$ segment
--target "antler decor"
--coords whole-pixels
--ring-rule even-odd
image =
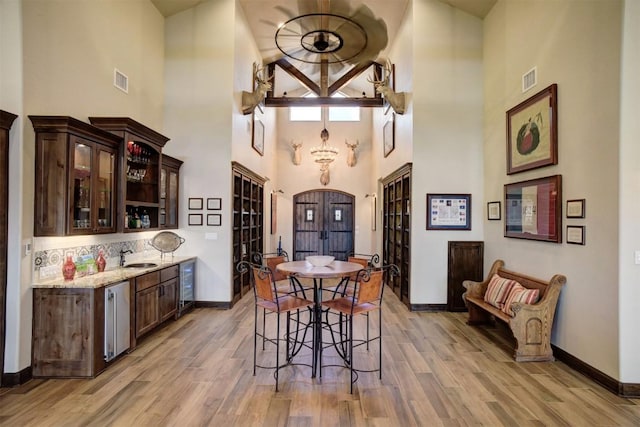
[[[402,115],[405,111],[405,92],[400,92],[396,93],[390,85],[389,79],[392,71],[392,65],[389,59],[387,60],[384,69],[384,76],[383,80],[376,80],[371,78],[367,78],[367,81],[373,84],[376,91],[380,93],[391,106],[396,113]]]
[[[300,165],[301,163],[301,158],[302,154],[301,152],[301,148],[303,144],[302,142],[298,143],[294,143],[292,140],[291,145],[292,149],[293,147],[293,157],[292,161],[294,165]]]
[[[356,164],[357,160],[355,152],[355,150],[359,144],[359,140],[358,142],[357,140],[355,144],[351,144],[346,140],[345,139],[345,144],[346,144],[348,148],[347,159],[347,165],[350,167],[354,167]]]
[[[259,103],[263,101],[267,92],[273,87],[269,81],[274,77],[272,76],[268,76],[264,77],[265,72],[263,67],[259,67],[255,62],[253,65],[253,78],[255,83],[258,83],[253,92],[242,91],[242,113],[245,115],[251,114]]]

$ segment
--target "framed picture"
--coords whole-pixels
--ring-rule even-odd
[[[203,198],[189,198],[188,201],[188,209],[191,210],[202,210],[203,208]]]
[[[188,217],[188,225],[191,226],[202,226],[203,224],[203,214],[189,214]]]
[[[427,194],[427,230],[471,230],[471,194]]]
[[[534,95],[528,99],[507,111],[507,174],[512,174],[545,166],[557,164],[557,84],[552,85]]]
[[[252,148],[256,151],[262,156],[264,155],[264,125],[262,121],[256,117],[255,111],[254,110],[253,119],[252,146]]]
[[[585,226],[571,226],[567,225],[566,235],[567,243],[572,244],[585,245]]]
[[[500,220],[501,218],[501,205],[500,201],[494,201],[492,202],[488,202],[487,205],[487,216],[488,220]]]
[[[207,226],[221,226],[221,219],[222,215],[220,214],[207,214]]]
[[[561,174],[547,177],[504,185],[505,203],[505,237],[509,237],[562,243],[562,218],[561,214],[562,200],[561,184],[562,180]]]
[[[566,218],[585,218],[585,199],[575,199],[573,200],[567,200],[566,207]]]
[[[385,158],[394,150],[395,146],[395,113],[392,113],[389,118],[384,125],[383,130],[383,153]]]
[[[207,198],[207,210],[221,210],[221,198]]]

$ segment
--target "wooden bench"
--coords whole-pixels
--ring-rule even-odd
[[[554,361],[550,342],[550,338],[557,301],[562,287],[566,282],[566,277],[559,274],[554,275],[549,282],[504,269],[504,262],[496,259],[487,278],[482,282],[478,282],[467,280],[462,283],[466,290],[462,297],[469,312],[468,325],[476,325],[491,322],[492,318],[498,319],[506,323],[510,328],[517,343],[514,354],[516,361]],[[537,288],[540,292],[538,302],[534,304],[527,304],[515,302],[510,306],[515,314],[511,316],[483,300],[488,285],[494,274],[506,279],[515,280],[526,288]]]

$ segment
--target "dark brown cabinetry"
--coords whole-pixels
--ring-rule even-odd
[[[160,229],[160,190],[161,168],[161,150],[169,139],[155,131],[130,118],[124,117],[89,117],[90,122],[95,126],[120,137],[121,143],[121,165],[120,184],[122,189],[119,200],[119,204],[122,208],[119,230],[128,231],[139,231],[139,229]],[[142,219],[148,216],[148,224]]]
[[[5,317],[6,307],[7,271],[8,220],[8,202],[9,180],[9,132],[13,123],[17,116],[13,114],[0,110],[0,385],[2,385],[2,377],[4,362],[5,345],[6,315]]]
[[[179,192],[179,171],[182,164],[182,161],[166,155],[162,155],[162,162],[160,184],[160,227],[164,229],[174,229],[178,228]]]
[[[484,280],[483,269],[483,242],[477,241],[449,241],[448,246],[448,285],[447,308],[450,311],[467,311],[461,295],[466,291],[461,284],[465,280],[469,280],[480,281]]]
[[[104,341],[104,289],[73,288],[63,289],[35,288],[33,295],[32,373],[34,377],[94,377],[106,367],[103,351]]]
[[[74,118],[66,116],[29,116],[36,132],[35,191],[35,213],[34,236],[43,236],[110,233],[116,232],[116,204],[118,165],[120,138]]]
[[[175,315],[177,311],[177,299],[179,270],[179,266],[175,265],[158,271],[154,271],[137,277],[135,281],[135,338],[139,338],[156,327],[161,323]]]
[[[263,252],[264,232],[263,224],[264,212],[264,179],[238,163],[232,162],[233,176],[233,233],[232,240],[233,262],[232,268],[233,282],[233,295],[232,304],[237,301],[250,290],[249,272],[239,273],[236,269],[236,265],[241,261],[248,260],[253,252]]]
[[[388,284],[398,296],[401,301],[408,306],[410,305],[410,271],[411,259],[410,254],[411,216],[411,172],[412,166],[410,163],[403,166],[382,180],[383,190],[383,261],[384,265],[394,264],[400,269],[400,276],[389,278]]]

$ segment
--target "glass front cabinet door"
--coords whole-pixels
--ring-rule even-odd
[[[178,228],[178,211],[179,189],[179,170],[183,162],[182,161],[163,154],[162,158],[160,198],[160,227],[167,229],[173,229]]]
[[[121,138],[76,119],[66,116],[29,116],[33,124],[36,135],[35,205],[34,236],[54,236],[111,233],[116,231],[115,213],[118,187],[117,173],[119,149],[121,142]]]
[[[73,142],[72,175],[72,187],[70,193],[71,199],[72,213],[68,227],[71,234],[109,233],[115,231],[115,174],[117,150],[113,148],[90,142],[75,136],[71,138]]]

